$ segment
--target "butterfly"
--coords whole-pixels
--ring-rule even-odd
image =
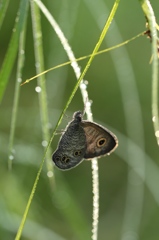
[[[116,136],[112,132],[100,125],[94,122],[83,120],[83,116],[81,110],[74,113],[72,121],[68,123],[59,141],[56,151],[53,153],[52,158],[53,161],[58,168],[62,170],[68,170],[75,167],[79,164],[85,159],[88,160],[96,157],[98,158],[110,153],[116,149],[118,145],[118,140]]]

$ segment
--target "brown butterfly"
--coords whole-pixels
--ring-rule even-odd
[[[71,168],[75,167],[85,159],[91,159],[95,157],[99,158],[100,157],[110,153],[116,149],[118,145],[118,141],[116,136],[112,132],[100,125],[94,122],[86,121],[82,119],[82,111],[76,111],[73,116],[73,120],[67,125],[65,130],[59,141],[58,147],[52,156],[52,160],[59,169],[64,170],[68,170]]]

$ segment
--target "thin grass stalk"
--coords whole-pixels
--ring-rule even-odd
[[[30,1],[31,7],[32,24],[33,28],[34,46],[35,56],[35,60],[36,70],[37,74],[44,71],[44,60],[43,56],[44,56],[43,52],[42,41],[42,35],[40,17],[40,12],[38,7],[32,0]],[[45,76],[43,75],[44,76],[39,76],[37,81],[38,85],[40,88],[40,90],[38,94],[39,98],[39,102],[41,118],[41,122],[43,137],[43,144],[47,145],[49,141],[50,137],[49,128],[48,111],[47,104],[47,94],[46,89]],[[49,178],[51,186],[54,187],[54,182],[53,165],[51,161],[51,148],[49,148],[47,152],[46,157],[47,175]]]
[[[20,92],[20,85],[22,81],[22,72],[24,64],[25,54],[25,49],[24,51],[25,46],[26,30],[26,23],[25,21],[24,27],[21,32],[20,36],[19,45],[18,63],[17,66],[17,73],[15,87],[14,97],[12,113],[11,121],[10,134],[9,141],[8,160],[8,169],[11,170],[12,168],[12,164],[14,157],[14,149],[13,144],[14,146],[14,140],[16,124],[18,109],[19,98]],[[26,19],[27,21],[27,18]]]
[[[148,20],[149,28],[151,33],[152,41],[152,59],[153,57],[152,64],[152,119],[154,127],[155,135],[157,142],[158,146],[159,144],[159,124],[158,107],[159,109],[158,102],[158,79],[159,81],[158,72],[158,54],[157,49],[158,39],[156,25],[156,21],[154,12],[152,7],[150,1],[146,0],[139,0],[144,13]]]
[[[101,50],[94,54],[96,55],[94,56],[98,55],[114,50],[121,47],[142,36],[145,34],[145,31],[142,32],[131,38],[123,42],[109,48],[102,50]],[[27,83],[28,83],[33,80],[42,75],[54,70],[71,64],[72,62],[73,61],[68,61],[50,68],[26,80],[22,83],[21,82],[21,86]],[[92,55],[91,54],[89,55],[88,55],[81,57],[75,59],[76,62],[78,62],[88,58]]]
[[[40,176],[43,166],[47,152],[51,144],[51,140],[53,139],[50,139],[50,141],[48,145],[45,150],[40,166],[35,180],[32,188],[31,193],[28,200],[23,216],[21,221],[16,235],[15,240],[19,240],[21,237],[25,222],[26,222],[26,220],[30,207],[31,204],[36,190],[37,185],[39,181]],[[55,134],[55,131],[54,132]]]

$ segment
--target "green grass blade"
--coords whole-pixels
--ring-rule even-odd
[[[32,1],[30,1],[31,6],[32,22],[33,29],[34,45],[35,58],[36,64],[35,62],[36,70],[37,74],[38,74],[44,71],[44,57],[42,43],[42,35],[40,19],[40,11],[37,5]],[[41,123],[43,135],[43,141],[49,142],[50,137],[48,125],[49,122],[48,117],[47,100],[47,96],[45,80],[45,76],[43,75],[38,77],[38,85],[41,89],[42,90],[38,93],[39,95],[39,101],[41,117]],[[49,148],[47,152],[46,158],[46,162],[47,170],[49,174],[49,178],[51,186],[55,185],[54,184],[54,183],[53,175],[54,177],[53,170],[53,165],[51,161],[51,148]]]
[[[159,79],[158,72],[158,60],[157,43],[158,39],[157,35],[156,22],[154,12],[150,3],[150,1],[146,0],[140,0],[141,5],[145,15],[147,17],[152,38],[152,54],[153,58],[152,65],[152,118],[154,126],[155,135],[157,140],[158,145],[159,143],[159,127],[158,108],[159,108],[158,103],[158,77]]]
[[[24,26],[26,17],[27,16],[28,0],[22,0],[20,5],[19,9],[15,22],[15,24],[11,39],[8,47],[7,51],[0,73],[0,103],[2,99],[8,82],[10,74],[14,64],[16,58],[19,42],[19,40],[20,34]]]
[[[19,240],[21,236],[24,226],[27,216],[28,213],[30,208],[31,203],[35,193],[36,189],[39,179],[43,166],[45,159],[46,154],[49,147],[50,147],[51,141],[50,141],[45,151],[42,161],[40,165],[40,167],[37,174],[35,181],[33,185],[32,190],[30,195],[25,209],[24,214],[21,221],[19,228],[16,235],[15,240]]]
[[[4,20],[5,15],[9,2],[9,0],[1,0],[0,7],[0,29],[3,22],[3,18]]]
[[[140,37],[144,35],[145,31],[142,32],[131,38],[114,46],[112,46],[112,47],[101,50],[96,53],[95,54],[95,55],[99,55],[116,49],[121,47]],[[21,86],[26,84],[42,75],[54,70],[71,64],[73,62],[71,61],[67,61],[69,62],[65,62],[61,64],[59,64],[46,70],[45,70],[42,72],[26,80],[22,83],[21,82]],[[75,57],[74,61],[78,62],[88,58],[92,55],[90,54],[91,55],[86,55],[82,57],[76,58]]]
[[[18,64],[17,69],[17,74],[16,79],[15,90],[13,106],[11,122],[10,136],[9,141],[9,145],[8,162],[8,167],[10,171],[12,167],[12,164],[14,156],[13,146],[15,129],[16,125],[17,114],[18,110],[18,105],[20,90],[20,86],[22,79],[22,72],[24,64],[25,50],[24,52],[25,44],[26,24],[27,18],[25,18],[24,26],[22,30],[21,29],[19,44]]]

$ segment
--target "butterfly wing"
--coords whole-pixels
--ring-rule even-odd
[[[110,153],[115,150],[118,145],[118,142],[117,138],[112,132],[98,124],[93,122],[86,121],[82,121],[81,124],[85,132],[86,138],[87,147],[85,153],[84,158],[87,159],[91,159],[95,157],[99,157]]]
[[[76,116],[75,114],[75,119],[69,123],[65,130],[63,135],[62,135],[57,148],[55,152],[53,154],[52,158],[54,162],[57,167],[63,170],[67,170],[76,166],[83,160],[86,149],[86,138],[85,133],[83,127],[79,124],[81,123],[81,119],[78,115]]]

